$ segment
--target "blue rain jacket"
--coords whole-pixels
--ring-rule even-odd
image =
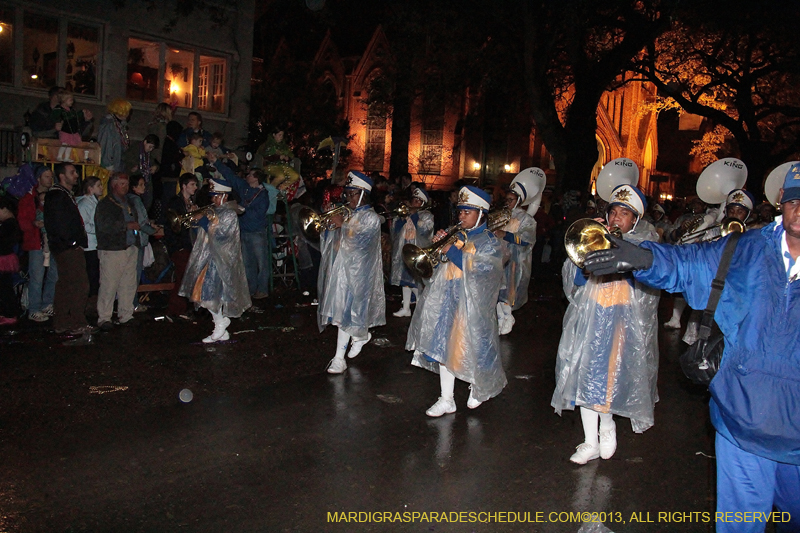
[[[784,230],[780,223],[774,222],[762,229],[748,231],[741,237],[730,266],[715,318],[725,338],[725,349],[720,369],[710,384],[711,399],[710,404],[711,420],[719,434],[745,451],[776,461],[800,465],[800,303],[800,282],[788,279],[781,248]],[[634,272],[637,280],[675,293],[683,292],[690,306],[696,309],[705,308],[727,238],[715,242],[681,246],[673,246],[646,242],[640,245],[653,251],[654,261],[651,269]]]

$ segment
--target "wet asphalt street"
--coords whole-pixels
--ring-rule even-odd
[[[61,340],[42,328],[0,332],[0,455],[4,469],[0,481],[0,531],[19,532],[237,531],[590,532],[713,531],[714,491],[713,431],[708,420],[706,392],[683,379],[676,359],[682,346],[677,332],[660,330],[661,357],[655,427],[635,436],[627,419],[617,419],[618,449],[614,458],[577,466],[567,460],[583,437],[579,413],[554,414],[549,402],[554,388],[555,355],[565,306],[556,277],[532,284],[530,302],[517,313],[514,331],[500,340],[509,384],[502,394],[474,410],[466,409],[467,385],[456,382],[457,413],[432,420],[423,413],[438,397],[438,376],[410,366],[411,354],[402,349],[409,320],[391,317],[400,300],[388,302],[387,326],[373,330],[373,340],[339,377],[323,372],[334,350],[335,328],[317,334],[313,320],[314,307],[275,296],[259,303],[264,313],[250,313],[230,326],[235,342],[208,348],[197,342],[211,330],[209,318],[193,324],[154,322],[152,311],[135,326],[97,335],[95,346],[69,349],[54,345]],[[184,387],[194,392],[188,404],[177,398]],[[671,299],[662,298],[662,323]]]

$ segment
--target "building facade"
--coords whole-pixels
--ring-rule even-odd
[[[530,166],[537,166],[545,170],[552,182],[555,178],[555,170],[550,156],[536,128],[532,127],[528,135],[508,134],[489,143],[481,132],[464,126],[466,118],[481,96],[466,90],[463,95],[433,110],[425,107],[424,94],[414,102],[409,150],[409,171],[415,180],[427,182],[432,188],[449,188],[457,179],[470,178],[488,184],[503,180]],[[368,104],[371,82],[380,76],[392,57],[391,46],[382,29],[378,27],[361,55],[343,58],[329,32],[322,41],[308,71],[323,77],[325,83],[337,96],[342,116],[349,121],[352,139],[348,147],[352,150],[350,167],[387,174],[389,170],[392,127],[391,117],[375,112]],[[650,84],[632,83],[606,93],[598,106],[598,123],[597,138],[599,157],[592,175],[593,179],[605,163],[619,157],[628,157],[640,165],[640,185],[648,194],[659,189],[658,177],[652,179],[658,153],[658,140],[655,114],[640,112],[640,105],[654,96],[654,88]],[[283,41],[275,57],[287,57],[286,45]]]
[[[130,136],[132,140],[143,139],[157,103],[168,102],[176,106],[175,119],[184,124],[189,111],[201,112],[206,130],[223,132],[228,145],[235,147],[246,142],[249,113],[250,85],[252,63],[254,0],[239,0],[234,3],[219,2],[212,7],[200,3],[189,15],[176,17],[174,4],[167,2],[162,4],[128,0],[122,3],[109,0],[36,0],[28,2],[0,1],[0,174],[13,173],[23,157],[15,142],[24,123],[26,113],[48,98],[48,89],[56,84],[75,92],[75,108],[90,110],[94,116],[95,131],[100,118],[105,115],[108,102],[116,98],[125,98],[131,102]]]

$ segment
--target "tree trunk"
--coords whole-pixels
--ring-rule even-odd
[[[764,194],[763,183],[770,170],[775,166],[783,161],[783,159],[775,158],[771,152],[772,145],[766,141],[754,140],[749,140],[739,143],[742,161],[747,165],[748,174],[746,185],[746,189],[754,195],[757,201],[764,200]]]
[[[411,116],[413,97],[413,91],[407,82],[408,77],[400,76],[396,83],[395,94],[393,99],[392,130],[390,165],[389,173],[391,178],[396,178],[409,172],[409,147],[411,128]]]

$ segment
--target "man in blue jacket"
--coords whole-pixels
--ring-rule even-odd
[[[271,262],[269,256],[271,252],[267,226],[269,215],[275,214],[278,190],[270,184],[264,182],[264,173],[258,169],[251,169],[243,180],[214,154],[209,154],[209,159],[240,197],[239,205],[246,210],[238,219],[241,232],[242,253],[249,291],[252,299],[262,299],[268,297]]]
[[[800,264],[797,260],[800,255],[800,164],[795,164],[787,173],[781,193],[782,221],[776,221],[761,229],[746,232],[740,239],[732,259],[715,318],[725,338],[725,349],[720,369],[710,384],[710,414],[716,433],[717,481],[717,505],[716,526],[718,532],[757,532],[765,530],[765,520],[736,521],[733,513],[758,512],[769,514],[774,506],[783,513],[776,522],[777,531],[800,531],[800,342]],[[644,242],[638,247],[611,236],[615,248],[594,252],[587,257],[586,268],[594,274],[633,271],[637,280],[673,292],[683,292],[692,308],[705,309],[727,237],[711,243],[675,246]]]

